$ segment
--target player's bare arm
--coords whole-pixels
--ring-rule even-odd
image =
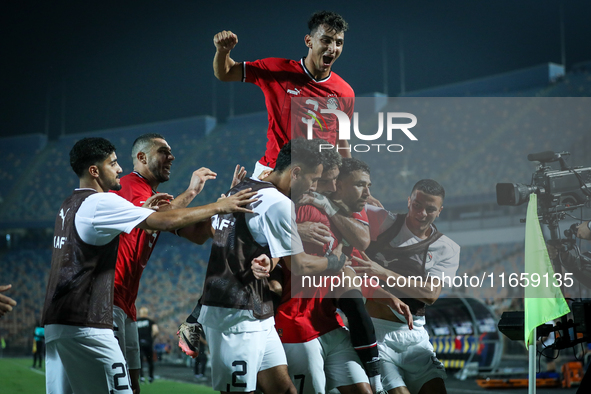
[[[237,34],[225,30],[216,34],[213,40],[216,51],[213,62],[214,75],[221,81],[242,81],[242,63],[235,62],[230,56],[231,50],[235,47],[238,42]]]
[[[311,275],[325,272],[333,274],[341,271],[347,262],[346,256],[342,251],[342,243],[327,257],[315,256],[302,252],[292,256],[283,256],[286,266],[294,275]]]
[[[205,221],[182,228],[176,231],[176,234],[188,240],[193,243],[201,245],[214,236],[215,232],[211,225],[211,220],[205,220]],[[237,165],[234,172],[230,189],[232,188],[242,181],[246,175],[246,171],[244,167]],[[210,171],[210,170],[203,168],[193,173],[194,175],[200,177],[203,185],[207,179],[215,179],[216,174],[212,172],[208,174],[205,170]],[[212,176],[213,173],[213,178],[203,179],[207,176]],[[200,170],[204,170],[199,174],[197,174]]]
[[[243,207],[258,200],[253,198],[256,192],[251,192],[250,189],[245,189],[229,197],[221,198],[215,203],[210,204],[200,207],[176,209],[163,212],[156,212],[146,218],[143,222],[138,225],[138,228],[165,231],[171,231],[185,227],[191,224],[201,222],[206,220],[217,214],[222,214],[238,212],[249,213],[253,211]]]
[[[333,223],[350,245],[361,251],[367,250],[371,241],[369,226],[360,222],[354,218],[337,213],[329,219]]]
[[[380,287],[377,287],[373,292],[371,300],[389,307],[405,317],[408,324],[409,329],[413,330],[413,321],[412,314],[408,305],[387,291]]]
[[[422,287],[417,280],[405,280],[406,286],[396,286],[397,289],[409,295],[409,297],[414,298],[431,306],[438,298],[441,292],[441,285],[437,285],[433,284],[429,276],[427,279],[423,280]],[[372,276],[377,276],[380,280],[387,281],[389,277],[394,279],[398,285],[399,281],[396,280],[403,275],[401,275],[381,266],[381,265],[371,260],[366,254],[362,252],[363,258],[353,257],[353,260],[357,262],[359,265],[355,267],[355,271],[359,274],[366,274]]]
[[[307,243],[316,244],[314,245],[322,246],[331,241],[332,238],[330,230],[325,224],[317,222],[305,222],[297,224],[297,230],[303,243]]]
[[[173,208],[183,208],[187,207],[198,194],[203,190],[205,183],[209,180],[216,179],[217,174],[209,169],[204,167],[202,167],[192,173],[191,179],[187,190],[177,197],[172,200],[171,204]]]
[[[329,216],[331,222],[338,229],[349,244],[362,251],[366,250],[371,241],[369,227],[352,217],[346,205],[333,201],[321,194],[317,193],[305,194],[300,201],[301,204],[310,204],[323,211]],[[316,238],[316,243],[322,239]],[[298,231],[301,235],[299,224]]]
[[[413,330],[413,321],[412,314],[408,305],[379,285],[375,287],[370,284],[358,286],[353,285],[354,281],[353,280],[357,275],[358,266],[353,269],[351,266],[346,266],[343,271],[346,277],[352,278],[350,282],[343,281],[342,285],[334,290],[334,296],[338,299],[344,294],[353,289],[357,289],[367,298],[371,301],[387,306],[404,316],[408,325],[409,329]]]
[[[147,200],[142,206],[143,208],[147,208],[162,212],[173,208],[170,202],[173,198],[173,196],[167,193],[157,193]],[[155,232],[155,230],[148,230],[144,230],[147,234],[151,234]]]
[[[191,242],[199,245],[203,245],[208,239],[213,238],[215,232],[211,225],[211,220],[206,220],[201,222],[182,228],[176,231],[177,235],[186,239]]]

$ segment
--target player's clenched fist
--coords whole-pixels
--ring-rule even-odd
[[[218,51],[223,51],[228,52],[232,50],[236,45],[238,41],[237,35],[229,31],[224,31],[217,33],[214,37],[214,45]]]

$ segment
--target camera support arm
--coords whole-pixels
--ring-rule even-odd
[[[548,215],[543,219],[547,225],[550,232],[552,242],[560,242],[560,236],[558,222],[565,213],[557,213]],[[567,348],[575,344],[571,344],[571,340],[568,334],[568,330],[569,329],[565,328],[565,332],[557,339],[557,345],[559,345],[563,348]],[[552,261],[553,268],[555,273],[562,273],[562,266],[560,262],[560,257],[557,255]],[[561,327],[569,327],[567,315],[563,315],[561,318]],[[564,295],[564,284],[561,284],[560,290]]]

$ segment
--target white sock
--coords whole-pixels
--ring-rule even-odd
[[[369,378],[370,385],[374,394],[380,392],[378,391],[383,391],[383,387],[381,383],[381,375],[379,374]]]

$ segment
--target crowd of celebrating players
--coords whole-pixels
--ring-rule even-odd
[[[315,139],[302,138],[292,114],[302,117],[328,105],[353,116],[354,90],[331,69],[342,51],[347,24],[339,14],[323,11],[312,14],[304,41],[309,53],[299,61],[273,58],[238,63],[229,56],[239,40],[236,34],[225,30],[215,35],[214,73],[221,81],[242,81],[256,84],[264,91],[269,120],[267,149],[249,178],[243,166],[237,166],[225,195],[208,205],[186,208],[217,173],[202,167],[193,173],[186,191],[176,197],[157,189],[170,178],[174,155],[164,136],[155,133],[139,136],[132,146],[133,172],[122,177],[114,146],[105,138],[83,138],[70,150],[70,163],[79,180],[79,187],[63,202],[55,220],[53,254],[43,313],[46,341],[46,387],[48,393],[139,393],[140,350],[135,305],[141,276],[162,231],[170,231],[197,244],[213,239],[202,296],[191,315],[179,326],[179,345],[188,356],[197,357],[202,336],[206,336],[211,355],[213,389],[220,392],[323,393],[336,389],[342,393],[445,393],[445,370],[433,351],[425,326],[425,307],[438,299],[442,287],[429,282],[429,276],[454,276],[459,264],[459,246],[432,225],[442,210],[445,191],[438,182],[428,179],[418,180],[408,198],[408,213],[390,213],[370,194],[371,170],[367,164],[351,156],[348,141],[338,139],[336,121],[314,129]],[[406,286],[390,289],[345,280],[337,289],[326,286],[304,286],[306,276],[338,276],[351,279],[366,275],[385,282],[389,278],[407,277]],[[0,293],[0,313],[9,312],[16,303]],[[308,97],[309,108],[292,108],[292,97]],[[332,150],[320,149],[320,144],[334,146]]]

